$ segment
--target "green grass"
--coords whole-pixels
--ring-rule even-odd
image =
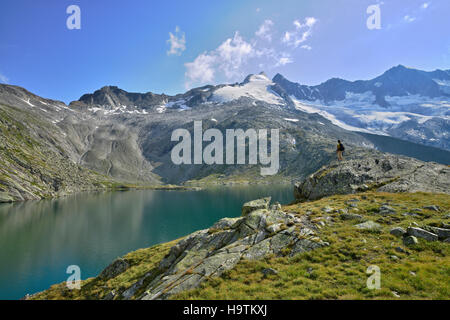
[[[312,202],[284,206],[285,211],[301,215],[311,209],[313,218],[319,220],[327,215],[333,218],[334,222],[320,230],[319,235],[323,240],[329,242],[330,246],[291,257],[268,257],[260,261],[242,261],[233,269],[218,278],[209,279],[196,289],[184,292],[172,297],[173,299],[450,299],[450,245],[442,242],[429,242],[419,239],[419,244],[412,248],[406,248],[400,239],[389,234],[389,230],[395,226],[407,227],[414,221],[420,224],[438,224],[443,221],[442,216],[450,209],[449,196],[420,193],[405,194],[365,193],[357,195],[335,196]],[[346,208],[345,202],[353,198],[359,198],[358,209],[350,211],[382,224],[383,228],[381,232],[360,231],[354,227],[355,221],[341,221],[338,213],[326,214],[319,209],[329,206],[335,209]],[[381,289],[371,290],[367,288],[366,282],[370,274],[365,274],[369,265],[377,265],[381,271]],[[418,218],[404,217],[401,213],[430,204],[438,204],[444,211],[440,213],[424,210]],[[374,208],[388,202],[399,212],[395,215],[390,217],[374,216]],[[278,274],[264,277],[261,270],[268,267],[276,269]],[[395,247],[402,247],[407,253],[396,252]],[[397,256],[399,260],[392,260],[391,255]],[[401,297],[394,297],[393,291]],[[368,199],[362,200],[363,194]]]

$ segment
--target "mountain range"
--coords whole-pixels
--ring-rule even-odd
[[[426,72],[399,66],[372,80],[351,82],[339,79],[332,79],[318,86],[306,86],[291,82],[278,73],[272,80],[264,73],[247,76],[242,83],[203,86],[175,95],[149,93],[132,93],[113,86],[106,86],[69,104],[37,96],[23,88],[11,85],[0,85],[0,132],[3,142],[0,151],[0,198],[17,200],[40,197],[66,190],[77,173],[87,178],[78,178],[92,186],[108,183],[108,179],[124,182],[136,182],[155,185],[166,183],[180,184],[281,182],[302,179],[333,159],[337,139],[341,139],[347,146],[346,156],[352,158],[362,157],[382,151],[398,153],[428,161],[450,164],[449,139],[450,71]],[[280,129],[280,169],[278,175],[265,178],[259,175],[259,165],[174,165],[169,157],[175,142],[170,141],[174,129],[185,128],[192,133],[194,120],[203,120],[203,129],[216,128],[223,132],[227,129]],[[51,177],[42,178],[51,169],[59,182],[55,184]]]
[[[318,113],[336,125],[348,130],[390,136],[413,142],[450,150],[450,70],[438,70],[427,72],[399,65],[390,69],[381,75],[371,80],[350,81],[334,78],[316,86],[308,86],[289,81],[279,73],[271,80],[263,73],[256,75],[250,75],[241,83],[230,85],[207,86],[191,90],[186,93],[173,96],[164,95],[129,93],[115,87],[106,87],[93,93],[82,96],[78,102],[85,106],[90,106],[92,111],[106,108],[107,113],[129,112],[144,113],[153,110],[162,114],[169,109],[179,109],[183,110],[203,104],[216,105],[229,102],[244,97],[310,113]]]
[[[430,72],[413,69],[400,65],[390,69],[381,75],[371,80],[360,80],[352,82],[336,78],[331,79],[317,86],[306,86],[291,82],[278,73],[272,81],[277,84],[283,89],[282,93],[291,97],[298,109],[310,113],[317,112],[337,125],[350,130],[391,136],[406,140],[449,150],[450,108],[450,70],[437,70]]]

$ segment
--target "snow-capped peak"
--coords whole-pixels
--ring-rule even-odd
[[[222,103],[232,101],[242,97],[246,97],[272,104],[281,105],[285,104],[285,100],[270,88],[274,84],[264,72],[257,74],[252,74],[246,77],[242,83],[238,85],[228,85],[220,88],[215,91],[212,96],[211,101]]]
[[[263,72],[258,73],[260,74],[252,74],[248,75],[242,84],[248,83],[251,82],[266,82],[270,84],[270,85],[273,84],[269,77]]]

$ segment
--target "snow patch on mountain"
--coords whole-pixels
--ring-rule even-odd
[[[369,133],[386,134],[381,132],[377,132],[377,130],[369,130],[350,125],[344,122],[339,119],[335,115],[330,112],[334,111],[328,106],[323,105],[318,101],[312,103],[309,101],[301,101],[297,100],[294,96],[290,96],[295,105],[295,109],[308,113],[316,113],[329,120],[335,125],[347,130],[354,131],[364,132]]]
[[[270,104],[281,105],[285,104],[285,100],[272,90],[270,88],[274,83],[264,74],[250,75],[244,82],[238,85],[227,85],[216,90],[214,92],[210,100],[214,102],[223,103],[229,102],[244,97],[248,97],[257,100],[263,101]]]
[[[445,93],[450,94],[450,80],[447,80],[433,79],[439,86],[441,91]]]
[[[87,108],[89,109],[87,110],[93,113],[101,112],[106,116],[110,115],[131,114],[135,114],[146,115],[149,113],[145,110],[141,110],[134,106],[134,109],[130,110],[129,111],[129,107],[125,106],[125,105],[114,107],[107,105],[104,106]]]
[[[27,100],[19,98],[21,100],[27,104],[31,107],[32,107],[32,108],[36,106],[34,105],[30,102],[30,99],[27,99]]]
[[[164,105],[157,107],[156,110],[157,113],[164,113],[166,111],[167,107]]]
[[[313,102],[309,101],[299,100],[293,96],[289,97],[294,101],[297,109],[309,113],[318,113],[336,125],[347,130],[367,132],[377,134],[390,135],[390,130],[408,121],[414,121],[419,125],[436,117],[450,121],[450,101],[445,97],[441,97],[431,98],[418,95],[396,96],[386,96],[386,100],[390,105],[387,107],[382,107],[375,103],[375,95],[370,91],[363,93],[358,93],[346,92],[346,97],[344,100],[328,102],[317,100]],[[409,131],[408,135],[422,138],[424,135],[414,131]]]

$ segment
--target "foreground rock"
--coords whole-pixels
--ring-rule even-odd
[[[437,235],[420,228],[410,227],[407,230],[407,234],[411,236],[413,236],[417,238],[422,238],[428,241],[436,241],[438,240],[438,236]]]
[[[372,221],[368,221],[363,223],[355,225],[356,228],[362,230],[376,231],[380,230],[382,226],[379,224]]]
[[[374,190],[384,192],[419,192],[450,193],[450,168],[446,166],[430,162],[423,162],[415,159],[386,154],[381,156],[371,157],[367,157],[360,159],[346,160],[340,163],[335,163],[324,167],[310,176],[302,182],[295,185],[294,194],[296,199],[301,201],[308,200],[313,200],[332,195],[339,194],[348,194],[370,190]],[[389,208],[385,208],[382,214],[391,214],[395,212],[389,210]]]
[[[244,216],[237,218],[225,218],[216,223],[209,229],[198,231],[185,238],[172,247],[169,253],[160,263],[158,267],[148,272],[145,276],[121,293],[123,299],[129,299],[134,297],[135,293],[145,287],[145,294],[134,298],[145,299],[165,299],[176,293],[186,290],[195,288],[203,281],[209,278],[219,276],[224,272],[231,269],[242,259],[255,260],[271,254],[279,255],[284,254],[292,255],[328,245],[316,236],[316,226],[307,216],[300,217],[278,210],[279,206],[269,206],[270,198],[266,198],[244,204],[243,212]],[[124,269],[124,262],[116,262],[114,267],[108,268],[114,275],[117,269]],[[271,271],[267,274],[276,274]],[[103,272],[109,275],[111,272]]]
[[[107,280],[111,279],[122,273],[127,270],[130,266],[128,261],[121,258],[118,258],[111,264],[103,270],[99,276],[100,279]]]

